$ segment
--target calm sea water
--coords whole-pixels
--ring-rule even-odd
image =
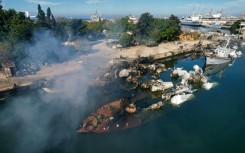
[[[65,98],[45,94],[40,90],[31,92],[24,95],[20,95],[9,98],[6,103],[0,104],[0,153],[10,153],[14,152],[23,153],[33,152],[58,153],[131,153],[148,153],[152,152],[157,153],[215,153],[219,152],[226,153],[245,153],[245,131],[245,55],[237,59],[232,65],[225,68],[222,74],[211,76],[211,80],[219,83],[218,86],[209,91],[201,89],[195,94],[195,98],[183,104],[179,107],[168,107],[159,112],[159,117],[152,121],[135,128],[113,133],[95,134],[79,134],[75,132],[80,123],[87,115],[93,111],[93,107],[107,101],[100,93],[100,89],[90,89],[85,93],[80,95],[71,95]],[[189,70],[195,63],[202,67],[205,62],[204,58],[193,60],[189,57],[175,62],[175,67],[183,67]],[[120,85],[115,85],[115,98],[120,97]],[[80,104],[85,95],[89,95],[93,97],[88,98],[87,101]],[[162,78],[167,77],[163,75]]]

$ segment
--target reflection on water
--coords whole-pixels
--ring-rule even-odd
[[[91,95],[98,101],[90,99],[87,104],[79,105],[70,105],[72,100],[76,101],[76,98],[62,99],[62,97],[57,97],[39,93],[42,91],[36,91],[20,96],[13,97],[9,100],[11,102],[0,105],[0,152],[6,153],[17,152],[33,152],[60,153],[65,152],[69,153],[74,152],[80,153],[81,152],[89,153],[100,152],[113,153],[118,152],[122,153],[149,152],[159,153],[168,152],[176,152],[180,153],[188,152],[215,153],[220,152],[224,153],[237,152],[244,153],[245,121],[245,96],[243,92],[245,85],[245,57],[243,56],[233,63],[233,66],[225,68],[222,79],[213,74],[209,78],[214,82],[219,82],[220,85],[209,91],[199,90],[196,94],[196,98],[178,107],[168,107],[161,111],[159,117],[154,120],[136,128],[113,133],[97,134],[89,134],[83,135],[75,133],[74,131],[84,117],[94,110],[92,106],[104,98],[99,93],[99,89],[89,89],[95,94]],[[196,64],[202,67],[205,65],[205,58],[201,57],[197,59],[193,59],[189,57],[177,61],[169,62],[172,67],[182,67],[188,71]],[[165,82],[164,78],[169,78],[169,73],[164,73],[160,76]],[[121,86],[116,86],[115,91]]]

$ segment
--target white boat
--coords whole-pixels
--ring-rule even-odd
[[[227,41],[227,43],[224,47],[220,47],[220,46],[215,49],[213,54],[209,55],[211,54],[206,55],[206,65],[210,65],[226,63],[229,62],[235,58],[237,58],[236,50],[234,49],[228,48],[228,46],[230,42],[230,37]]]
[[[182,95],[179,94],[174,96],[171,98],[171,104],[175,106],[178,106],[183,103],[193,98],[195,96],[192,94],[180,94]]]
[[[193,15],[192,17],[187,17],[181,20],[180,19],[180,24],[184,25],[197,26],[201,26],[201,21],[202,23],[201,18],[201,16],[200,15],[196,16]]]

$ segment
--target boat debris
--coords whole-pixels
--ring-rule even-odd
[[[54,90],[49,88],[43,88],[41,89],[47,93],[56,93],[58,92]]]
[[[206,90],[209,90],[214,87],[218,85],[218,83],[216,82],[212,83],[209,82],[205,83],[201,86]]]
[[[125,81],[127,91],[132,91],[132,97],[114,101],[99,108],[85,119],[83,121],[78,131],[83,133],[92,132],[98,133],[103,132],[111,132],[135,127],[152,119],[156,114],[152,115],[151,113],[158,112],[167,105],[178,107],[184,103],[194,98],[195,92],[202,88],[208,91],[219,84],[216,82],[212,82],[210,75],[218,73],[224,69],[228,64],[232,62],[234,58],[240,57],[243,52],[235,50],[239,47],[233,47],[230,43],[230,38],[228,38],[226,45],[223,47],[219,46],[211,52],[205,52],[204,54],[205,64],[203,69],[198,65],[194,65],[191,70],[186,70],[182,67],[178,67],[173,70],[160,62],[154,63],[154,61],[147,59],[140,58],[129,63],[125,62],[117,67],[113,63],[112,68],[115,72],[107,72],[104,77],[107,78],[113,77],[112,73],[121,77],[117,79]],[[146,93],[150,93],[152,97],[157,100],[146,102],[141,99],[133,100],[134,94],[139,90],[141,94]],[[167,75],[170,76],[170,81],[162,80],[160,76],[166,72],[167,70]],[[118,77],[114,77],[115,80]]]
[[[171,98],[171,104],[175,106],[178,106],[183,103],[195,97],[194,96],[193,94],[178,94],[174,96]]]
[[[143,109],[146,111],[150,111],[159,110],[163,105],[164,107],[164,102],[160,101],[161,102],[155,103],[153,104],[149,106],[150,107]]]
[[[174,86],[172,82],[163,82],[163,81],[159,79],[160,80],[156,80],[154,84],[153,82],[153,86],[152,84],[151,89],[152,92],[159,91],[164,91],[164,90],[172,88]]]

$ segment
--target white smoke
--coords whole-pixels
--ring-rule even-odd
[[[60,146],[65,150],[72,152],[70,145],[61,145],[68,142],[72,144],[76,142],[76,131],[84,117],[90,113],[94,104],[100,102],[93,99],[96,95],[97,88],[94,88],[92,83],[99,74],[98,71],[98,67],[106,61],[101,55],[95,56],[90,56],[88,55],[80,71],[73,74],[69,74],[59,77],[57,75],[54,84],[54,88],[58,92],[53,94],[47,94],[40,90],[27,94],[20,95],[16,97],[10,98],[13,100],[6,100],[9,102],[3,105],[0,112],[0,136],[2,132],[5,138],[0,139],[7,139],[6,149],[5,152],[26,152],[24,153],[44,152],[48,149],[55,147]],[[55,52],[60,60],[64,60],[70,56],[70,49],[62,46],[59,41],[55,38],[51,32],[47,31],[43,33],[35,33],[35,43],[30,46],[27,51],[30,55],[29,58],[36,60],[53,59],[49,57],[50,52]]]

